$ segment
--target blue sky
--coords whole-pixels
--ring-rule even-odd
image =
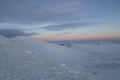
[[[110,41],[112,40],[116,41],[120,40],[120,0],[0,0],[0,34],[8,37],[23,36],[28,35],[41,40],[47,41],[51,41],[70,40],[106,40]]]

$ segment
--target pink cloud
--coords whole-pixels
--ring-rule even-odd
[[[51,15],[55,13],[59,13],[70,12],[78,11],[79,9],[79,7],[78,7],[80,3],[78,1],[74,1],[64,2],[65,3],[61,2],[53,1],[55,2],[50,2],[49,5],[44,5],[36,7],[33,8],[33,13],[38,14],[44,14]]]
[[[79,2],[75,1],[71,1],[71,2],[60,3],[56,4],[55,8],[58,10],[68,12],[76,11],[80,8],[78,8]]]

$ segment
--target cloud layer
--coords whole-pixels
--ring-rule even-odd
[[[96,38],[101,36],[100,35],[104,36],[103,35],[103,33],[108,36],[110,35],[113,37],[117,36],[117,35],[120,31],[119,31],[120,19],[119,13],[120,15],[120,4],[119,6],[120,0],[97,0],[99,1],[93,0],[0,0],[0,34],[5,36],[8,37],[22,36],[33,35],[33,33],[39,34],[35,36],[37,36],[37,37],[44,36],[42,37],[46,37],[50,39],[51,37],[55,38],[54,35],[56,36],[58,35],[62,35],[61,37],[65,36],[64,35],[76,38],[73,36],[80,35],[77,37],[82,38],[86,35],[90,37],[91,36],[90,34],[94,35],[92,36],[96,35]],[[42,34],[39,36],[38,36],[41,32]],[[108,34],[109,30],[111,32]],[[65,33],[65,32],[69,32],[70,33]],[[114,33],[117,33],[115,36]]]
[[[94,23],[84,22],[78,22],[74,23],[69,23],[56,25],[52,25],[44,27],[42,28],[49,31],[56,31],[60,30],[73,29],[81,27],[84,27],[92,24]]]
[[[0,35],[4,36],[8,38],[10,38],[18,36],[29,36],[34,34],[32,33],[25,33],[24,31],[15,29],[0,29]]]
[[[46,0],[19,0],[21,1],[15,0],[1,0],[0,3],[0,22],[8,22],[25,23],[37,23],[47,21],[45,22],[54,21],[52,22],[56,21],[60,21],[65,19],[61,19],[67,14],[70,15],[67,17],[71,17],[73,16],[72,14],[77,12],[78,11],[79,11],[78,5],[79,7],[79,1],[77,0],[68,0],[70,1],[66,0],[67,1],[61,0],[50,0],[52,1]],[[75,18],[75,15],[74,16]]]

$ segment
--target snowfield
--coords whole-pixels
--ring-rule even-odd
[[[66,45],[66,44],[59,45],[50,43],[42,42],[29,37],[18,37],[10,39],[0,36],[0,80],[119,80],[120,78],[120,44],[112,43],[106,44],[102,43],[98,44],[87,44],[71,43]]]

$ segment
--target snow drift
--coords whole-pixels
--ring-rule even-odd
[[[42,42],[29,37],[18,37],[11,39],[5,38],[1,36],[0,37],[0,80],[113,80],[117,79],[116,80],[120,79],[119,74],[120,76],[120,49],[119,51],[120,46],[119,44],[105,45],[83,45],[75,44],[71,47],[66,47],[58,45]]]

